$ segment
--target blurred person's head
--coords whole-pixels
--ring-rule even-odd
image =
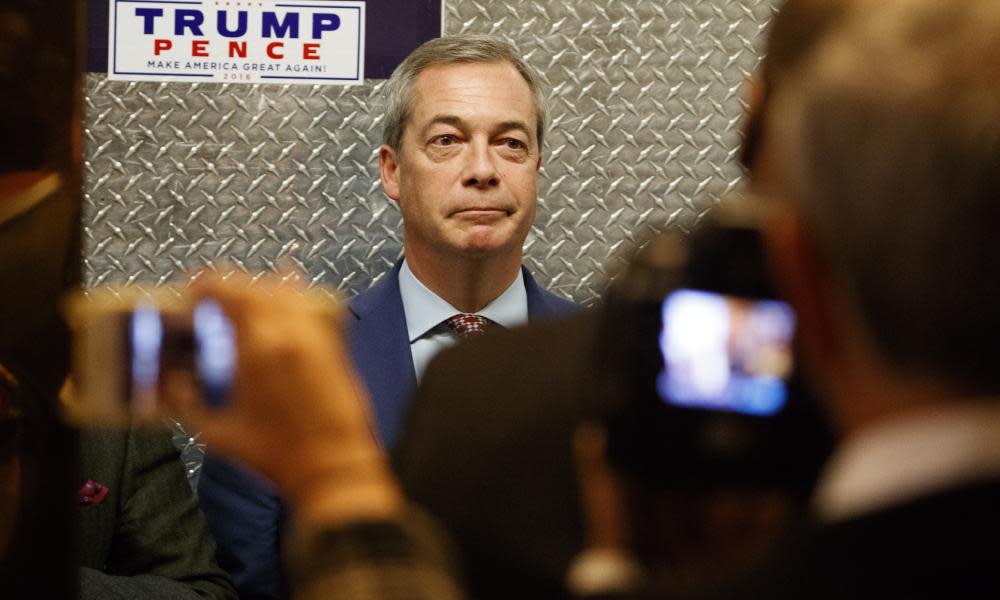
[[[65,52],[72,41],[61,39],[60,33],[73,33],[72,19],[60,19],[61,25],[53,27],[52,12],[59,9],[42,0],[13,0],[0,7],[0,175],[16,172],[59,168],[65,165],[69,155],[71,116],[75,93],[73,89],[75,65],[73,57]],[[45,34],[40,28],[54,28],[53,34]],[[49,19],[41,19],[48,12]]]
[[[9,597],[73,597],[76,582],[74,516],[75,436],[58,418],[57,393],[68,370],[69,337],[58,306],[64,290],[79,283],[80,143],[78,19],[81,6],[79,2],[43,0],[9,0],[0,5],[0,291],[0,362],[15,383],[13,395],[24,416],[16,423],[3,417],[0,465],[0,538],[9,538],[0,568],[0,581]]]
[[[807,358],[835,399],[834,414],[846,429],[945,397],[996,394],[1000,389],[1000,373],[994,363],[996,331],[1000,330],[996,301],[1000,296],[1000,251],[993,232],[1000,215],[1000,5],[991,0],[905,0],[889,3],[867,3],[827,37],[813,56],[782,83],[770,107],[765,133],[775,150],[776,194],[770,240],[777,275],[798,308]]]
[[[70,166],[80,157],[72,157],[71,148],[80,149],[72,138],[79,130],[76,83],[73,9],[38,0],[15,0],[0,7],[0,286],[4,290],[0,303],[0,353],[18,357],[25,370],[25,376],[51,391],[57,389],[66,370],[68,338],[59,315],[59,300],[65,289],[79,282],[79,199],[75,174]],[[66,17],[57,23],[51,18],[53,11],[63,11]]]
[[[785,79],[810,53],[848,10],[852,0],[785,0],[770,21],[762,50],[763,54],[760,63],[749,84],[749,104],[743,128],[743,142],[739,156],[740,163],[748,172],[755,184],[768,177],[767,151],[763,125],[767,117],[770,101]]]

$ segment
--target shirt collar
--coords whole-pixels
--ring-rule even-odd
[[[0,197],[0,223],[4,223],[26,213],[58,190],[61,184],[61,177],[57,174],[50,174],[40,179],[28,187],[5,197]]]
[[[406,319],[409,340],[411,343],[420,338],[443,321],[461,312],[421,283],[412,272],[404,258],[399,274],[399,286]],[[516,277],[510,286],[499,296],[477,313],[506,328],[516,327],[524,324],[528,321],[527,294],[524,282],[523,272],[519,269]]]
[[[890,506],[962,483],[1000,474],[1000,406],[995,398],[986,401],[956,402],[952,405],[940,405],[897,419],[874,425],[851,436],[840,445],[825,467],[813,501],[815,513],[823,520],[832,521],[846,519]]]

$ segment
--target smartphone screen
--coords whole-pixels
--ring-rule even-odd
[[[195,307],[193,317],[193,327],[195,346],[195,365],[201,386],[204,399],[208,406],[220,406],[224,404],[233,381],[236,365],[236,348],[235,333],[231,322],[216,301],[210,300],[201,300]]]
[[[130,389],[124,397],[131,398],[132,409],[137,415],[144,416],[153,414],[157,406],[157,398],[161,369],[161,360],[164,332],[164,326],[159,309],[153,304],[140,303],[136,306],[129,319],[127,348],[129,352],[127,364],[131,374]]]
[[[776,300],[760,300],[729,296],[701,290],[679,289],[669,294],[662,303],[662,327],[658,341],[664,363],[655,383],[662,402],[678,406],[739,413],[758,416],[771,416],[781,411],[787,400],[787,381],[793,369],[792,347],[795,329],[795,314],[787,303]]]

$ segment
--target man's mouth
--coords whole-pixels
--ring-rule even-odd
[[[510,213],[506,210],[498,207],[480,206],[476,206],[474,207],[469,207],[458,210],[453,213],[453,216],[459,216],[467,218],[492,217],[505,216]]]

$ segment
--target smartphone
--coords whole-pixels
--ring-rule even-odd
[[[141,303],[127,316],[124,331],[128,339],[124,349],[124,383],[135,407],[141,415],[152,413],[155,409],[163,375],[171,370],[191,374],[205,404],[214,407],[224,405],[234,378],[236,363],[236,340],[232,324],[216,301],[204,299],[195,303],[190,313],[164,311],[152,303]]]
[[[166,289],[149,292],[127,289],[103,288],[75,298],[72,303],[71,320],[74,324],[74,392],[64,402],[68,418],[80,424],[124,425],[133,422],[154,421],[163,417],[162,398],[168,377],[178,377],[208,406],[217,407],[225,404],[235,377],[237,356],[235,333],[231,322],[217,302],[210,299],[188,301]]]

